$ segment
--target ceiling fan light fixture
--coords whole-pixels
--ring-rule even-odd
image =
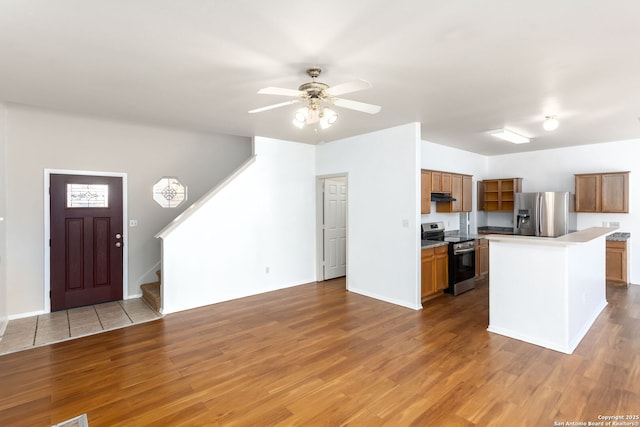
[[[321,113],[320,124],[321,129],[326,129],[333,125],[336,121],[338,117],[336,112],[328,108],[324,108]]]
[[[297,128],[302,129],[304,127],[305,123],[299,121],[294,118],[292,121],[292,122]]]
[[[349,109],[374,115],[382,110],[380,106],[352,100],[337,98],[341,95],[371,88],[372,84],[364,80],[358,80],[340,84],[331,87],[316,80],[322,71],[319,67],[307,68],[307,73],[313,81],[300,85],[297,90],[277,87],[266,87],[259,90],[257,94],[276,95],[291,97],[291,100],[249,110],[250,114],[262,112],[298,103],[306,103],[306,107],[296,110],[292,122],[298,128],[317,123],[323,130],[336,123],[338,117],[337,112],[321,106],[326,104],[332,106]]]
[[[530,138],[523,136],[505,128],[501,129],[498,129],[490,131],[489,134],[493,136],[507,141],[516,144],[530,143]]]
[[[299,128],[303,128],[307,121],[308,113],[308,109],[309,108],[306,107],[296,110],[293,121],[292,122],[295,126]]]
[[[546,116],[544,121],[543,124],[543,128],[547,131],[552,131],[558,128],[559,124],[559,122],[555,116]]]

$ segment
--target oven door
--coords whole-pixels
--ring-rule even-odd
[[[450,262],[450,281],[452,285],[475,277],[475,248],[472,247],[453,251]]]

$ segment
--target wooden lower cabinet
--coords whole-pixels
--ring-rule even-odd
[[[624,241],[606,241],[606,282],[628,285],[627,268],[627,243]]]
[[[486,239],[477,239],[476,242],[476,279],[483,279],[488,278],[489,268],[489,241]]]
[[[422,249],[421,258],[421,298],[424,300],[434,297],[442,293],[442,291],[448,287],[448,245]]]

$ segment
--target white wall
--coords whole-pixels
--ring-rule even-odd
[[[254,142],[256,159],[227,184],[213,190],[189,217],[162,233],[163,261],[163,314],[315,281],[316,242],[315,237],[315,146],[257,137]]]
[[[420,138],[420,124],[414,123],[328,143],[317,147],[316,175],[347,174],[348,185],[347,290],[415,309],[420,309],[419,264],[419,228]]]
[[[486,156],[436,144],[426,141],[421,141],[421,149],[420,164],[422,169],[427,169],[458,173],[469,175],[473,175],[472,196],[473,202],[472,206],[473,210],[470,214],[471,232],[475,232],[479,223],[484,226],[486,222],[486,213],[477,211],[477,181],[486,179],[488,171],[488,157]],[[421,223],[440,221],[444,222],[446,230],[455,230],[459,229],[459,213],[439,213],[435,211],[435,202],[432,202],[431,214],[421,216]]]
[[[606,305],[605,288],[605,236],[601,235],[587,242],[547,245],[539,240],[530,242],[526,240],[490,240],[489,331],[571,354]],[[531,268],[532,265],[545,268]]]
[[[6,204],[6,146],[6,122],[7,110],[5,104],[0,104],[0,336],[2,335],[6,327],[8,319],[7,302],[6,267],[6,232],[5,228]]]
[[[602,226],[604,222],[617,221],[621,224],[619,231],[631,232],[630,253],[631,283],[640,284],[640,259],[640,197],[638,191],[640,182],[640,140],[623,141],[539,151],[490,157],[489,162],[489,169],[494,177],[523,177],[523,191],[566,191],[575,192],[574,173],[618,171],[630,171],[630,201],[629,214],[594,214],[578,213],[578,229],[594,226]]]
[[[251,155],[251,144],[248,138],[209,134],[74,115],[11,104],[8,105],[6,222],[7,228],[7,303],[9,317],[42,312],[44,305],[44,206],[43,170],[48,169],[115,172],[127,173],[128,183],[128,217],[138,220],[138,227],[126,230],[129,234],[129,295],[139,294],[139,284],[154,279],[154,272],[160,260],[160,242],[153,236],[190,204],[206,192]],[[178,209],[163,209],[151,199],[151,186],[163,176],[176,176],[188,186],[189,202]]]

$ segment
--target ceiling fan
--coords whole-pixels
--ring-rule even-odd
[[[256,113],[298,103],[306,102],[307,106],[297,110],[294,117],[293,124],[300,128],[307,125],[319,122],[321,128],[325,129],[332,125],[337,119],[337,114],[325,105],[341,107],[371,114],[376,114],[381,110],[381,106],[339,98],[337,96],[373,87],[370,83],[364,80],[358,80],[341,84],[331,87],[327,84],[316,81],[321,72],[321,68],[314,67],[306,70],[312,81],[301,85],[297,90],[277,87],[267,87],[259,90],[258,94],[278,95],[292,97],[296,99],[250,110],[248,113]]]

